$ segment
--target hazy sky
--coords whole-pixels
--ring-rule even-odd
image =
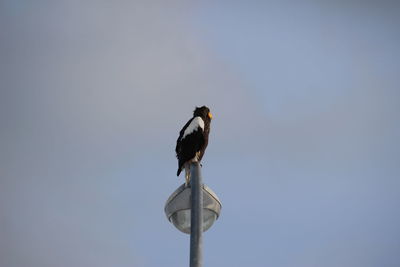
[[[175,177],[177,165],[174,150],[179,130],[190,117],[195,106],[208,105],[214,114],[209,146],[203,160],[203,181],[219,195],[223,205],[221,217],[204,236],[204,266],[349,267],[400,266],[400,158],[398,154],[400,147],[400,5],[393,1],[346,2],[224,1],[219,2],[171,1],[0,1],[0,267],[129,267],[189,266],[189,236],[179,232],[167,221],[163,210],[166,199],[185,179]]]

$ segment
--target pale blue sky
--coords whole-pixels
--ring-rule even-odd
[[[399,266],[400,262],[400,179],[399,144],[400,130],[400,55],[399,6],[396,2],[378,1],[341,3],[262,1],[240,1],[213,3],[146,1],[3,1],[0,8],[0,267],[88,267],[133,267],[188,266],[189,236],[179,232],[166,220],[163,209],[166,199],[185,179],[175,177],[177,164],[173,151],[179,130],[190,117],[195,105],[209,105],[214,115],[209,146],[203,161],[203,179],[219,196],[223,204],[221,217],[204,236],[204,266],[342,267]]]

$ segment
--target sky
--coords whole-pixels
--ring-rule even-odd
[[[197,106],[208,105],[213,113],[209,145],[202,163],[203,181],[216,192],[222,203],[221,216],[204,235],[204,266],[349,267],[400,266],[400,160],[398,153],[400,146],[400,30],[400,5],[395,1],[201,1],[52,1],[0,0],[0,267],[129,267],[189,266],[189,236],[178,231],[166,219],[163,206],[170,194],[184,182],[184,177],[176,177],[177,163],[174,150],[179,131]]]

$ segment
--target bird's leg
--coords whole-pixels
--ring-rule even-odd
[[[198,153],[197,151],[195,158],[194,157],[194,162],[199,162],[200,167],[202,167],[202,165],[199,160],[200,158],[200,152],[201,154],[200,150]]]
[[[190,164],[186,163],[185,166],[185,186],[188,187],[190,182]]]

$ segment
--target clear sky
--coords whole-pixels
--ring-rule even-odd
[[[203,160],[203,181],[219,195],[223,205],[221,217],[204,236],[204,266],[345,267],[400,266],[400,260],[400,115],[400,5],[395,1],[218,1],[46,1],[0,0],[0,263],[1,267],[172,267],[189,266],[189,236],[179,232],[167,221],[163,210],[166,199],[185,179],[175,177],[177,165],[174,150],[179,130],[190,117],[195,106],[208,105],[214,115],[209,146]]]

